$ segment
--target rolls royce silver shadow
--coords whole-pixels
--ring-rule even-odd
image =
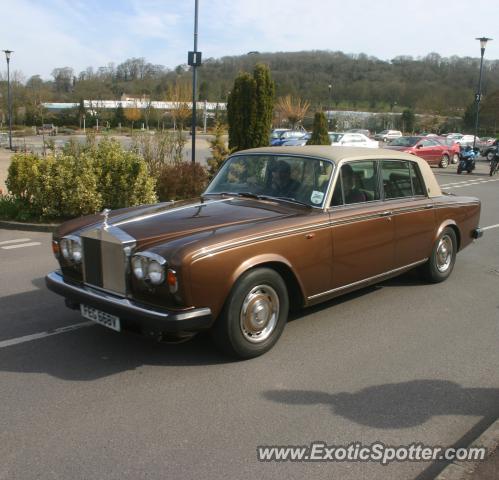
[[[239,358],[250,358],[269,351],[284,330],[290,306],[306,307],[417,268],[428,282],[441,282],[450,276],[456,260],[456,254],[483,234],[478,225],[481,205],[478,198],[443,195],[428,163],[414,156],[394,151],[343,147],[307,147],[273,147],[241,151],[229,157],[200,199],[129,208],[71,220],[61,225],[53,235],[53,249],[61,268],[45,277],[48,288],[64,297],[69,307],[80,309],[82,315],[117,331],[130,330],[164,339],[183,339],[203,330],[210,330],[216,343],[228,353]]]

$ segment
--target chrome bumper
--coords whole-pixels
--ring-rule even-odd
[[[472,231],[472,238],[477,239],[482,237],[484,233],[483,229],[479,227],[478,227]]]
[[[46,284],[48,289],[66,298],[67,305],[77,309],[80,303],[87,305],[119,317],[125,329],[135,330],[147,334],[167,332],[169,333],[192,332],[209,328],[213,322],[210,308],[197,308],[181,310],[161,310],[144,305],[138,304],[128,299],[117,296],[89,287],[67,282],[63,278],[59,272],[52,272],[45,277]]]

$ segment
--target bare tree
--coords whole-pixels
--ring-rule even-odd
[[[179,124],[181,132],[183,129],[186,121],[191,114],[191,106],[189,105],[191,92],[191,87],[189,82],[182,82],[178,81],[170,88],[169,99],[173,104],[171,112],[175,127]]]
[[[291,128],[295,128],[304,118],[310,106],[310,102],[302,100],[300,97],[293,97],[290,95],[283,97],[279,97],[277,101],[276,108],[283,118],[286,118],[291,125]]]

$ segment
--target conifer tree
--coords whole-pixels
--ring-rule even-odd
[[[263,65],[256,65],[252,76],[246,72],[240,73],[235,80],[233,88],[228,98],[227,113],[229,128],[229,149],[236,151],[251,148],[268,145],[272,119],[275,88],[268,67]]]
[[[328,134],[328,125],[327,120],[323,112],[316,112],[314,116],[313,128],[311,138],[308,140],[307,145],[330,145],[331,141]]]

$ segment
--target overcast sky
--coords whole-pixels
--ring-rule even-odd
[[[387,60],[399,55],[424,56],[432,51],[446,57],[453,55],[479,57],[480,49],[475,37],[486,36],[496,39],[487,45],[485,59],[499,59],[499,0],[455,0],[406,2],[359,0],[352,2],[331,0],[199,0],[199,28],[198,47],[204,58],[243,54],[254,50],[262,52],[313,50],[342,51],[346,53],[363,53]],[[0,0],[2,19],[0,33],[0,48],[15,50],[10,64],[13,70],[21,70],[26,78],[37,73],[47,79],[54,68],[69,66],[77,73],[89,66],[98,67],[112,62],[118,64],[130,57],[145,57],[147,61],[172,68],[186,62],[187,51],[193,49],[194,0]]]

